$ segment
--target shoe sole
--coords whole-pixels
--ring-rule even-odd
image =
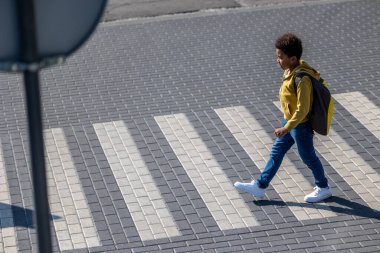
[[[316,200],[312,200],[310,201],[311,200],[307,201],[309,200],[304,200],[305,202],[310,203],[316,203],[321,202],[327,199],[328,198],[332,197],[332,194],[331,193],[327,195],[320,199]]]
[[[241,192],[247,193],[251,195],[256,198],[261,199],[262,199],[266,196],[262,195],[264,196],[258,196],[254,194],[250,191],[245,190],[240,188],[235,185],[234,186],[235,188]]]
[[[255,195],[252,193],[248,191],[244,191],[240,190],[240,191],[251,195],[256,198],[261,199],[262,199],[266,196],[262,195],[264,196],[259,196]]]

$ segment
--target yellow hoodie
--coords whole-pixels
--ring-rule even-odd
[[[285,70],[283,77],[283,83],[280,89],[280,101],[282,110],[284,114],[284,117],[287,121],[286,125],[283,127],[289,131],[294,128],[299,124],[307,121],[309,112],[310,112],[313,99],[313,93],[312,84],[310,78],[307,76],[302,77],[297,87],[297,95],[296,93],[294,84],[295,78],[297,73],[301,72],[305,72],[309,74],[318,80],[320,77],[320,73],[307,64],[304,60],[300,60],[300,65],[296,67],[293,71]]]

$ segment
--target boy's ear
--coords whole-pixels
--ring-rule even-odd
[[[296,63],[298,60],[296,56],[293,56],[289,59],[294,63]]]

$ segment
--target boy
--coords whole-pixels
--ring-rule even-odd
[[[313,131],[308,116],[311,108],[313,97],[313,91],[310,77],[303,76],[295,88],[295,83],[296,73],[301,72],[306,72],[318,80],[320,78],[320,74],[301,59],[302,51],[302,42],[298,37],[291,33],[286,33],[278,38],[275,44],[277,58],[277,62],[284,71],[283,79],[283,83],[280,89],[280,101],[285,120],[282,127],[275,129],[274,134],[278,137],[273,145],[269,159],[263,171],[258,179],[249,183],[236,182],[234,185],[237,189],[251,194],[258,199],[264,197],[265,190],[277,172],[286,153],[294,143],[296,143],[300,157],[312,172],[314,176],[316,186],[313,192],[305,196],[304,200],[311,203],[316,202],[320,202],[333,195],[332,194],[325,176],[323,167],[315,152],[313,142]]]

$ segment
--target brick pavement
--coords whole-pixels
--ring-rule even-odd
[[[379,252],[380,147],[379,134],[380,117],[379,84],[379,1],[365,0],[276,8],[237,10],[102,24],[90,42],[63,65],[44,70],[42,76],[46,145],[54,248],[56,252],[197,252]],[[313,180],[310,172],[300,160],[295,150],[291,150],[285,160],[281,171],[267,192],[268,200],[254,201],[252,197],[237,192],[232,186],[234,181],[256,178],[265,163],[273,139],[272,130],[280,123],[281,115],[276,102],[281,73],[276,65],[273,49],[273,40],[284,31],[295,31],[304,39],[306,60],[318,69],[330,84],[336,103],[332,132],[328,137],[316,136],[315,143],[335,196],[322,204],[307,204],[302,201],[304,194],[312,189]],[[33,212],[28,145],[21,79],[18,75],[0,74],[1,85],[0,164],[0,252],[36,252],[35,231],[31,222]],[[301,23],[289,16],[297,16]]]

